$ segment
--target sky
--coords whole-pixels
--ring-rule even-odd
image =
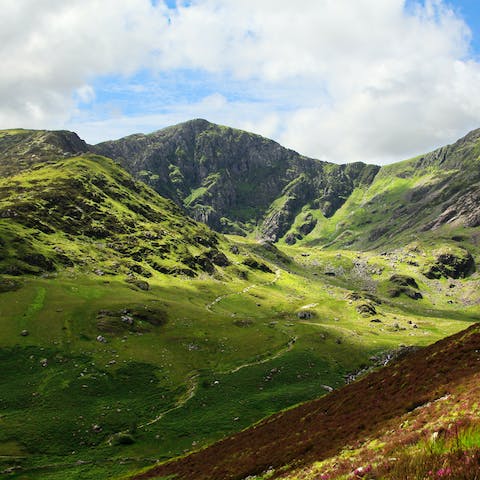
[[[265,135],[307,156],[340,163],[359,161],[382,164],[405,159],[451,142],[480,126],[480,2],[474,0],[176,0],[3,0],[0,15],[0,128],[72,129],[91,144],[139,132],[148,133],[195,117]]]

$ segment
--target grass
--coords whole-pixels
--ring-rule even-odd
[[[136,460],[124,464],[124,472],[155,459],[165,459],[209,444],[279,410],[326,393],[322,385],[337,387],[343,383],[343,375],[368,362],[372,355],[393,349],[401,343],[424,345],[463,328],[473,320],[471,313],[463,312],[448,303],[443,311],[432,308],[432,295],[419,302],[408,299],[380,304],[382,323],[377,326],[356,312],[356,303],[348,301],[349,283],[359,284],[352,270],[356,255],[351,252],[312,252],[305,258],[300,250],[288,247],[282,255],[291,256],[290,273],[283,269],[274,284],[275,274],[248,271],[248,280],[221,281],[209,277],[187,280],[177,277],[157,275],[149,279],[151,289],[146,292],[132,289],[116,275],[97,277],[75,271],[52,278],[25,278],[22,289],[1,294],[0,305],[3,352],[12,364],[6,384],[12,396],[3,412],[3,448],[16,457],[20,445],[24,453],[22,478],[37,478],[42,465],[54,459],[47,478],[76,478],[79,466],[66,466],[59,460],[68,455],[75,462],[88,458],[99,464],[90,470],[105,479],[104,459],[129,457]],[[133,305],[156,305],[166,312],[168,323],[140,334],[126,330],[123,334],[101,333],[108,339],[106,344],[98,343],[97,312],[103,309],[116,311]],[[127,445],[109,445],[108,438],[132,428],[134,422],[137,429],[133,435],[134,443]],[[323,264],[344,269],[344,274],[334,277],[312,276]],[[193,397],[173,410],[185,397],[191,375],[197,375]],[[234,294],[224,298],[209,311],[205,308],[217,295]],[[314,315],[302,321],[297,315],[306,305]],[[168,411],[160,420],[143,428],[137,427],[157,417]],[[388,327],[395,322],[400,323],[405,330],[392,331]],[[28,371],[18,373],[13,364],[23,364]],[[94,424],[102,425],[102,432],[96,433],[91,430]],[[250,241],[243,239],[239,246],[246,251]],[[29,337],[20,337],[20,330],[29,329]],[[421,327],[415,330],[408,324],[409,319]],[[42,367],[40,361],[46,357],[48,367]],[[426,280],[420,286],[424,290],[431,281]],[[258,285],[243,293],[243,288]]]
[[[169,474],[177,474],[178,478],[217,479],[238,479],[248,475],[257,479],[280,478],[292,480],[344,479],[365,478],[378,479],[463,478],[471,480],[477,478],[479,465],[478,422],[478,362],[479,326],[475,325],[466,331],[402,358],[385,369],[378,370],[350,385],[327,396],[282,412],[248,429],[182,459],[159,465],[156,469],[137,475],[134,479],[161,478]]]
[[[371,357],[396,349],[400,344],[424,346],[464,328],[479,319],[479,274],[456,280],[453,298],[450,278],[426,279],[420,271],[432,258],[431,249],[453,246],[451,236],[469,233],[458,229],[418,240],[417,244],[389,250],[389,257],[376,250],[366,252],[302,245],[293,247],[261,245],[249,238],[223,237],[188,218],[174,205],[128,175],[110,160],[96,155],[69,156],[60,160],[48,148],[43,162],[32,156],[0,180],[0,210],[7,213],[0,221],[0,275],[3,280],[18,280],[19,285],[0,293],[0,356],[2,363],[2,387],[0,393],[0,471],[19,466],[4,478],[61,480],[111,478],[129,474],[154,463],[204,447],[221,438],[241,430],[267,416],[322,395],[343,385],[345,375],[372,363]],[[387,295],[392,273],[414,276],[424,297],[418,301],[402,296],[392,299]],[[361,314],[365,291],[378,297],[377,324]],[[400,199],[409,180],[401,179],[375,187],[373,199],[386,190]],[[359,208],[369,191],[357,189],[348,202],[359,207],[354,230],[370,213]],[[267,265],[273,273],[245,266],[246,257]],[[330,222],[347,222],[347,210],[340,209]],[[213,264],[210,259],[221,252],[227,258],[223,266]],[[21,138],[39,140],[46,132],[26,132]],[[469,235],[463,244],[476,255],[478,248]],[[328,230],[319,214],[317,228]],[[198,190],[190,200],[198,200],[203,191]],[[148,289],[141,289],[138,282],[147,282]],[[298,315],[308,310],[308,319]]]

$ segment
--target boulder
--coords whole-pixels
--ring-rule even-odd
[[[392,298],[396,298],[403,294],[410,298],[415,300],[422,299],[423,295],[418,291],[418,284],[414,278],[406,275],[396,274],[390,277],[389,282],[392,286],[388,289],[387,294]]]
[[[372,316],[377,314],[377,311],[373,303],[363,303],[356,306],[356,309],[358,313],[365,317]]]
[[[150,287],[149,283],[143,280],[138,279],[133,277],[129,277],[125,280],[128,284],[129,283],[134,285],[141,290],[147,291],[151,288]]]
[[[0,278],[0,293],[1,293],[18,290],[22,286],[21,282],[15,279]]]
[[[297,317],[300,319],[310,319],[314,317],[315,316],[315,312],[308,310],[302,310],[297,313]]]
[[[285,239],[285,243],[288,245],[293,245],[295,244],[297,240],[294,234],[292,233],[290,233],[286,235]]]
[[[413,277],[408,276],[404,275],[397,274],[390,276],[389,282],[393,283],[399,286],[412,287],[416,289],[419,289],[418,285],[416,281]]]
[[[305,221],[298,229],[298,230],[303,236],[307,235],[312,232],[312,231],[315,227],[317,223],[317,220],[313,218],[312,214],[308,214],[305,219]]]
[[[211,260],[213,264],[221,267],[225,267],[230,265],[230,263],[228,259],[224,253],[218,251],[214,251],[211,255]]]
[[[242,263],[247,266],[253,269],[259,270],[263,272],[269,273],[273,273],[269,266],[262,262],[257,261],[257,260],[252,257],[247,257]]]

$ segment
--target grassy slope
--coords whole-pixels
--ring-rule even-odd
[[[0,459],[5,468],[22,467],[5,478],[41,479],[110,478],[211,443],[281,409],[326,393],[324,386],[339,387],[344,383],[344,375],[371,361],[370,356],[407,344],[425,345],[478,321],[478,275],[454,282],[456,295],[452,301],[451,280],[427,280],[410,261],[425,262],[423,246],[414,250],[399,250],[386,257],[374,252],[329,251],[313,248],[270,248],[239,237],[228,241],[186,218],[170,203],[135,181],[106,158],[86,155],[34,166],[20,175],[0,180],[0,209],[9,213],[0,220],[2,244],[0,266],[4,272],[25,273],[19,276],[3,275],[3,280],[19,281],[20,289],[0,293],[1,354],[6,368],[0,396]],[[425,299],[416,301],[403,296],[393,300],[387,296],[389,276],[396,271],[415,276]],[[372,323],[356,311],[363,301],[350,299],[350,291],[372,290],[383,302],[376,308],[382,323]],[[195,261],[213,249],[225,252],[231,264],[209,274]],[[274,273],[248,268],[242,263],[251,257],[268,264]],[[157,266],[176,272],[194,269],[195,277],[164,275]],[[125,280],[133,278],[150,284],[147,292]],[[119,320],[124,310],[135,319],[133,327]],[[32,254],[44,256],[48,265],[32,265]],[[309,311],[312,318],[299,319],[298,312]],[[228,249],[233,243],[240,249],[235,255]],[[105,336],[106,343],[95,341],[98,335]],[[104,309],[112,315],[97,316]],[[19,335],[26,328],[28,336]]]
[[[121,276],[107,275],[99,278],[75,269],[62,273],[56,278],[26,278],[20,290],[1,294],[2,350],[12,364],[21,364],[25,370],[20,376],[12,367],[6,381],[11,398],[2,401],[2,448],[5,465],[20,464],[24,470],[19,478],[108,478],[119,473],[208,444],[283,408],[326,393],[323,385],[338,387],[343,384],[343,375],[369,362],[370,355],[394,348],[400,344],[426,344],[463,328],[479,315],[476,307],[447,304],[448,282],[424,280],[422,291],[442,289],[416,302],[405,297],[395,302],[386,299],[378,309],[382,324],[375,324],[355,311],[358,302],[345,299],[351,287],[360,285],[359,274],[355,268],[356,255],[346,252],[325,257],[325,253],[292,249],[285,252],[293,258],[275,283],[275,274],[250,271],[248,281],[237,279],[227,272],[240,266],[231,265],[222,278],[203,277],[189,280],[158,274],[149,279],[151,288],[148,292],[130,289]],[[115,334],[98,330],[97,312],[102,309],[121,310],[140,305],[153,305],[167,313],[168,323],[159,326],[143,325],[147,331],[123,331]],[[109,445],[113,434],[130,431],[135,441],[132,445]],[[237,242],[241,250],[238,260],[252,248],[265,257],[273,255],[256,246]],[[476,290],[476,276],[458,283],[459,291]],[[323,275],[324,266],[341,268],[345,271],[334,278]],[[296,314],[306,306],[315,316],[301,321]],[[206,309],[219,294],[232,294]],[[104,335],[109,343],[99,343],[95,339],[98,334]],[[116,458],[129,458],[111,470]],[[24,327],[31,333],[27,338],[18,335]],[[98,434],[91,429],[96,423],[103,428]],[[164,412],[165,416],[150,425],[146,425]],[[244,293],[238,293],[251,285],[258,285]],[[41,367],[43,358],[48,359],[48,367]],[[49,469],[40,469],[44,464],[53,466]],[[76,465],[79,460],[93,463]],[[415,329],[408,321],[415,322],[419,328]]]
[[[318,210],[306,208],[296,219],[296,225],[300,224],[305,216],[309,213],[318,221],[312,232],[298,242],[302,245],[321,245],[325,247],[371,250],[373,248],[389,248],[402,246],[416,240],[419,236],[436,238],[439,234],[452,237],[464,233],[461,221],[446,223],[433,231],[424,228],[436,220],[447,207],[462,198],[462,194],[474,188],[479,180],[478,169],[480,150],[479,131],[474,131],[454,144],[415,158],[382,167],[369,187],[357,187],[338,211],[330,218],[325,218]],[[472,241],[477,242],[477,237],[473,234]]]

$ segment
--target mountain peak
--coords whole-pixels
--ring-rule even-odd
[[[140,137],[129,137],[112,142],[105,142],[94,147],[97,152],[116,160],[131,173],[146,182],[160,194],[171,199],[184,208],[195,219],[204,222],[219,232],[245,235],[258,229],[262,238],[275,241],[284,236],[292,227],[301,213],[307,218],[298,219],[298,230],[292,232],[291,241],[310,233],[315,225],[315,219],[304,208],[318,210],[326,217],[332,216],[357,185],[371,182],[379,167],[370,166],[360,163],[353,165],[337,165],[305,157],[270,140],[256,134],[211,123],[203,119],[195,119]]]

